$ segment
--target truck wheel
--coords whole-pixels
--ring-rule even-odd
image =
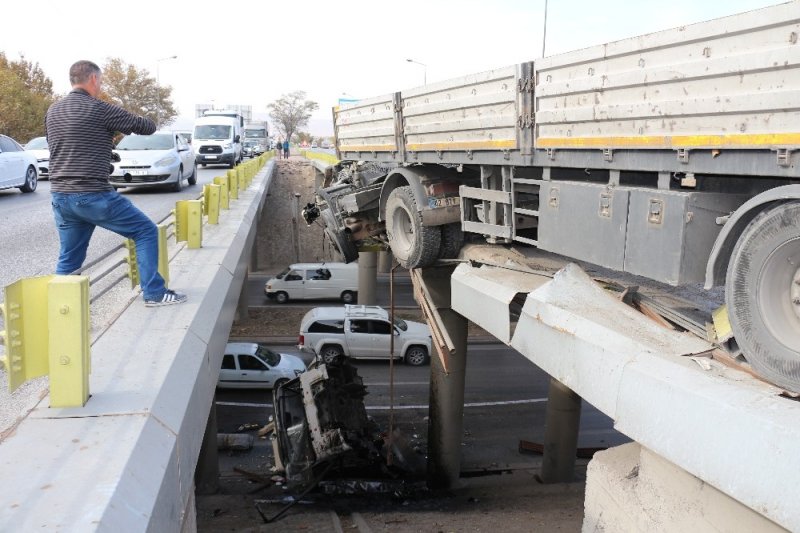
[[[344,291],[341,295],[341,299],[343,303],[347,304],[351,304],[355,302],[355,294],[351,291]]]
[[[439,254],[442,234],[441,228],[437,226],[428,227],[423,225],[421,213],[419,212],[410,186],[405,186],[394,189],[389,195],[386,205],[386,229],[393,254],[404,268],[416,268],[428,266],[434,263]]]
[[[286,292],[280,291],[281,292],[277,292],[275,298],[278,303],[283,304],[287,303],[289,299],[288,295]]]
[[[405,363],[411,366],[421,366],[427,363],[428,359],[428,354],[427,349],[423,346],[410,346],[406,352],[404,360],[405,360]]]
[[[464,234],[462,230],[460,221],[454,223],[446,224],[441,226],[442,237],[441,238],[441,245],[439,255],[439,259],[453,259],[457,258],[464,242]]]
[[[344,355],[342,350],[339,346],[335,345],[325,345],[320,351],[319,355],[322,361],[326,364],[332,364],[338,362]]]
[[[800,390],[800,224],[800,202],[794,201],[775,205],[756,216],[745,229],[734,248],[728,267],[726,286],[726,303],[731,324],[736,340],[744,355],[755,371],[777,385],[796,392]]]

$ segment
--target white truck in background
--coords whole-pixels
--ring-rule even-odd
[[[224,164],[232,168],[243,160],[244,124],[244,119],[238,112],[221,110],[207,110],[203,116],[196,119],[194,125],[192,146],[195,152],[196,164],[204,166],[211,164]]]
[[[269,149],[270,144],[268,130],[268,121],[251,121],[244,124],[244,135],[247,142],[253,143],[254,149],[254,155],[260,155]]]
[[[779,386],[800,392],[800,42],[800,0],[610,43],[371,98],[333,109],[339,173],[319,190],[316,208],[304,210],[309,221],[320,215],[328,236],[346,261],[354,261],[363,245],[387,244],[403,267],[420,268],[458,255],[466,233],[482,236],[491,243],[523,244],[674,285],[704,282],[707,289],[724,284],[726,305],[736,343],[755,371]]]

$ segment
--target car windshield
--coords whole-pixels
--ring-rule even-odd
[[[199,125],[195,127],[194,138],[198,139],[219,140],[229,139],[230,135],[231,127],[223,125]]]
[[[276,276],[276,278],[281,279],[283,279],[286,274],[290,271],[290,268],[288,267],[285,269]]]
[[[173,148],[174,142],[172,134],[156,134],[152,135],[133,135],[127,136],[120,141],[116,147],[117,150],[167,150]]]
[[[28,142],[25,146],[26,149],[31,150],[47,150],[48,148],[46,137],[37,137]]]
[[[394,322],[395,326],[400,329],[400,330],[405,331],[409,328],[407,324],[404,320],[400,319],[395,319]]]
[[[249,137],[266,137],[266,132],[263,128],[261,129],[245,129],[245,135]]]
[[[262,346],[258,346],[256,351],[256,355],[267,363],[271,367],[277,366],[281,360],[281,355],[266,348]]]

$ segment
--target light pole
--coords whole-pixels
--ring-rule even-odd
[[[427,74],[427,65],[423,63],[416,61],[412,59],[406,59],[407,62],[413,63],[422,66],[424,70],[424,85],[427,85],[427,80],[426,82]]]
[[[157,130],[160,126],[161,114],[161,98],[160,75],[160,62],[168,60],[177,59],[177,55],[161,58],[156,60],[157,89],[157,118],[156,122]]]

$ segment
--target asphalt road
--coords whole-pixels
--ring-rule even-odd
[[[470,470],[517,465],[540,461],[540,457],[518,453],[519,439],[542,443],[543,437],[549,376],[514,350],[499,344],[473,344],[468,349],[465,397],[462,470]],[[417,444],[424,444],[427,436],[430,367],[412,367],[397,363],[394,367],[394,419],[404,436]],[[265,424],[272,411],[272,390],[242,390],[218,389],[216,397],[218,429],[222,433],[235,433],[242,424]],[[390,398],[389,387],[389,362],[360,361],[356,364],[369,392],[365,402],[368,412],[384,431],[388,427]],[[611,420],[585,401],[582,410],[579,447],[596,447],[613,446],[629,440],[614,430]],[[294,346],[276,346],[277,351],[298,355],[307,363],[312,359],[309,354],[299,353]],[[232,460],[246,464],[246,458],[240,456]]]
[[[0,302],[3,298],[5,286],[23,277],[52,274],[55,269],[59,247],[50,202],[50,181],[40,181],[36,191],[25,195],[17,189],[0,190]],[[203,168],[198,166],[198,184],[190,187],[184,181],[184,189],[179,194],[159,189],[121,189],[120,191],[145,213],[156,221],[164,218],[179,200],[196,199],[202,192],[202,185],[211,182],[215,176],[224,175],[228,168],[221,166]],[[88,251],[87,262],[120,244],[122,238],[111,232],[98,228],[94,233]]]

